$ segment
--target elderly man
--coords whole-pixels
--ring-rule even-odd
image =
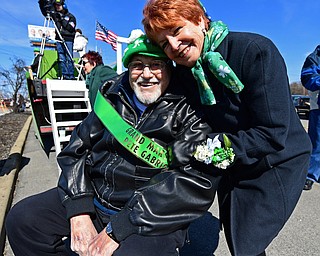
[[[71,236],[71,249],[80,255],[105,255],[156,256],[177,255],[177,251],[184,243],[188,226],[192,221],[201,216],[211,206],[219,179],[199,172],[195,169],[196,162],[190,161],[197,142],[204,140],[210,129],[188,105],[178,86],[170,84],[172,65],[160,48],[151,44],[145,36],[141,36],[128,45],[122,61],[129,70],[116,79],[106,82],[98,93],[93,112],[74,130],[69,145],[58,155],[58,162],[62,170],[58,187],[22,201],[13,207],[8,216],[6,224],[8,237],[15,255],[68,255],[62,238]],[[174,155],[176,160],[170,163],[167,155]]]

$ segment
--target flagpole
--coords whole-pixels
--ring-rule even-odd
[[[118,36],[110,30],[109,30],[105,27],[102,25],[96,20],[96,31],[95,36],[96,40],[101,40],[106,42],[112,45],[112,49],[116,51],[117,61],[116,60],[117,66],[117,73],[120,74],[122,73],[122,43],[124,43],[128,44],[129,42],[129,38],[120,37]]]
[[[118,35],[117,40],[117,73],[120,74],[122,73],[122,43],[129,43],[129,38],[119,37]]]
[[[95,40],[95,50],[97,53],[97,40]],[[96,30],[97,24],[97,20],[96,18],[95,25],[95,32]]]
[[[122,45],[117,39],[117,54],[116,52],[117,58],[117,74],[121,74],[122,72],[122,59],[121,61],[122,57]]]

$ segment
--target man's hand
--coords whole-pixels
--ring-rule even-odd
[[[71,250],[75,252],[81,256],[87,256],[88,254],[88,247],[93,238],[98,234],[95,228],[89,215],[81,215],[73,217],[70,219],[71,231]]]
[[[109,236],[105,231],[105,229],[103,229],[90,243],[89,245],[88,256],[112,256],[113,252],[119,247],[119,244],[109,237]]]
[[[51,16],[54,20],[59,21],[62,19],[62,14],[59,12],[53,12],[51,15]]]

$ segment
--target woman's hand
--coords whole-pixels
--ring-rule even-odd
[[[78,215],[80,216],[75,216],[70,219],[71,231],[71,250],[75,252],[81,256],[87,256],[88,254],[88,247],[93,238],[97,235],[97,232],[95,228],[89,215]]]
[[[119,244],[116,242],[111,238],[109,236],[106,232],[104,228],[94,239],[90,242],[88,252],[88,256],[112,256],[114,251],[119,247]]]

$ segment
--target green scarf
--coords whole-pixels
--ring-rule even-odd
[[[216,100],[212,91],[209,84],[210,84],[209,80],[203,70],[202,64],[207,64],[210,70],[220,82],[230,89],[235,93],[239,93],[244,87],[244,86],[236,75],[230,67],[223,58],[219,52],[215,52],[216,49],[227,35],[229,31],[227,27],[224,23],[220,21],[211,22],[209,31],[205,34],[204,44],[202,54],[197,61],[195,65],[191,70],[197,82],[199,89],[202,105],[211,105],[216,104]]]

